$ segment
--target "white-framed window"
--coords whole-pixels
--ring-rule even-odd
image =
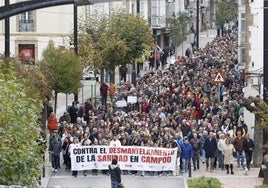
[[[245,42],[246,38],[246,33],[245,29],[246,23],[246,14],[245,13],[241,13],[241,33],[240,31],[241,37],[241,42]]]
[[[33,11],[30,11],[22,13],[19,15],[19,26],[18,31],[21,32],[34,32],[35,30],[34,13]]]

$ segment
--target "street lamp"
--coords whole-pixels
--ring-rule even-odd
[[[199,0],[196,0],[196,50],[198,50],[199,46]]]
[[[136,61],[132,62],[132,66],[131,79],[133,85],[136,86],[136,80],[137,76],[136,67],[136,62],[134,62]],[[139,14],[140,12],[140,0],[136,0],[136,13]]]
[[[73,22],[74,26],[73,24],[74,30],[74,51],[77,56],[78,54],[78,6],[85,5],[89,5],[90,3],[90,1],[88,0],[74,0],[73,9]],[[78,96],[76,93],[74,96],[74,101],[78,101]]]
[[[6,18],[5,19],[5,57],[10,57],[10,18],[8,17]],[[8,6],[9,4],[9,0],[5,0],[5,6]]]

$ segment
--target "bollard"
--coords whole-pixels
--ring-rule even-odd
[[[191,159],[189,159],[188,166],[189,173],[189,177],[193,176],[192,175],[191,172]]]

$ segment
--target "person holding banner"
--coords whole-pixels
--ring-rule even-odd
[[[119,139],[118,138],[117,134],[114,133],[113,135],[113,139],[111,140],[109,145],[113,147],[116,147],[121,146],[121,143]]]
[[[73,141],[69,146],[69,153],[71,153],[72,149],[75,147],[79,147],[80,145],[78,141],[78,139],[79,138],[75,137],[74,136]],[[77,177],[78,171],[72,171],[72,176]]]
[[[84,139],[82,142],[82,146],[89,146],[91,142],[90,140]],[[87,176],[87,170],[84,170],[83,173],[84,176]],[[89,143],[89,141],[90,141],[90,142]]]
[[[180,175],[179,174],[180,167],[180,163],[181,159],[180,161],[181,153],[181,148],[176,139],[176,137],[172,137],[171,140],[172,140],[171,144],[172,148],[177,148],[177,155],[176,164],[175,171],[173,171],[173,175],[176,176]],[[178,136],[177,134],[176,136]]]
[[[121,171],[118,164],[118,161],[115,157],[112,161],[111,165],[109,165],[109,170],[111,182],[111,188],[119,188],[119,184],[121,184]]]

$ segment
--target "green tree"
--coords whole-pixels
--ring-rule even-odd
[[[263,157],[263,149],[262,147],[264,143],[264,140],[263,133],[268,131],[268,105],[264,100],[259,97],[261,96],[252,97],[252,96],[247,98],[243,98],[242,103],[243,106],[249,111],[255,115],[255,121],[254,132],[254,136],[255,148],[253,154],[253,164],[254,166],[258,166],[262,163]]]
[[[236,18],[237,18],[238,14],[237,15],[238,10],[237,3],[234,3],[233,0],[218,0],[217,4],[216,19],[216,23],[222,30],[223,32],[223,27],[226,22],[233,20]]]
[[[123,40],[128,48],[130,48],[130,53],[127,53],[123,59],[125,60],[117,65],[123,64],[126,64],[134,61],[142,55],[148,47],[152,47],[153,46],[153,42],[154,40],[151,34],[151,29],[146,20],[142,18],[139,14],[134,15],[121,12],[112,15],[111,20],[111,24],[112,32],[115,33],[119,33],[119,37]]]
[[[177,16],[173,13],[171,17],[171,18],[168,19],[169,29],[170,29],[169,34],[170,32],[170,37],[171,41],[174,46],[180,46],[187,38],[187,30],[186,32],[187,25],[189,21],[189,18],[186,13],[182,13],[178,16]]]
[[[82,67],[79,62],[79,60],[73,51],[71,50],[55,48],[54,43],[50,40],[48,47],[44,50],[43,55],[44,59],[40,63],[40,67],[48,82],[51,87],[54,91],[55,95],[55,104],[54,108],[56,112],[57,106],[57,93],[64,93],[68,94],[72,93],[74,94],[78,94],[78,90],[81,86],[80,81],[82,77]]]
[[[27,85],[31,85],[31,90],[28,91],[30,96],[31,95],[38,97],[44,102],[45,102],[51,99],[52,95],[52,90],[49,84],[48,83],[47,79],[40,69],[40,67],[35,65],[31,65],[23,64],[20,62],[15,61],[14,63],[16,71],[19,74],[24,78],[26,78],[25,80],[27,83]]]
[[[114,13],[108,17],[105,16],[100,19],[94,18],[90,21],[90,25],[86,24],[80,27],[79,54],[82,57],[83,61],[95,68],[104,69],[108,70],[110,72],[112,81],[114,80],[114,75],[115,67],[119,65],[126,64],[133,62],[138,58],[140,58],[148,47],[153,45],[153,37],[152,39],[150,28],[146,21],[139,16],[141,15],[135,15],[129,14],[119,11],[118,13]]]
[[[31,86],[31,90],[27,90],[27,94],[33,98],[39,97],[41,101],[43,101],[44,106],[42,112],[42,117],[40,121],[42,125],[42,129],[46,129],[47,111],[47,105],[52,96],[52,90],[46,78],[40,69],[40,67],[35,65],[24,64],[19,61],[14,61],[15,68],[17,73],[20,74],[21,77],[25,78],[26,84],[26,85]]]
[[[38,121],[40,117],[42,106],[42,102],[37,94],[32,95],[29,91],[32,89],[31,85],[27,85],[28,82],[15,71],[13,62],[9,61],[0,62],[0,88],[1,92],[0,97],[0,136],[1,140],[0,147],[0,185],[26,185],[35,186],[40,176],[43,165],[42,154],[43,151],[41,147],[37,142],[39,137],[40,127]]]

